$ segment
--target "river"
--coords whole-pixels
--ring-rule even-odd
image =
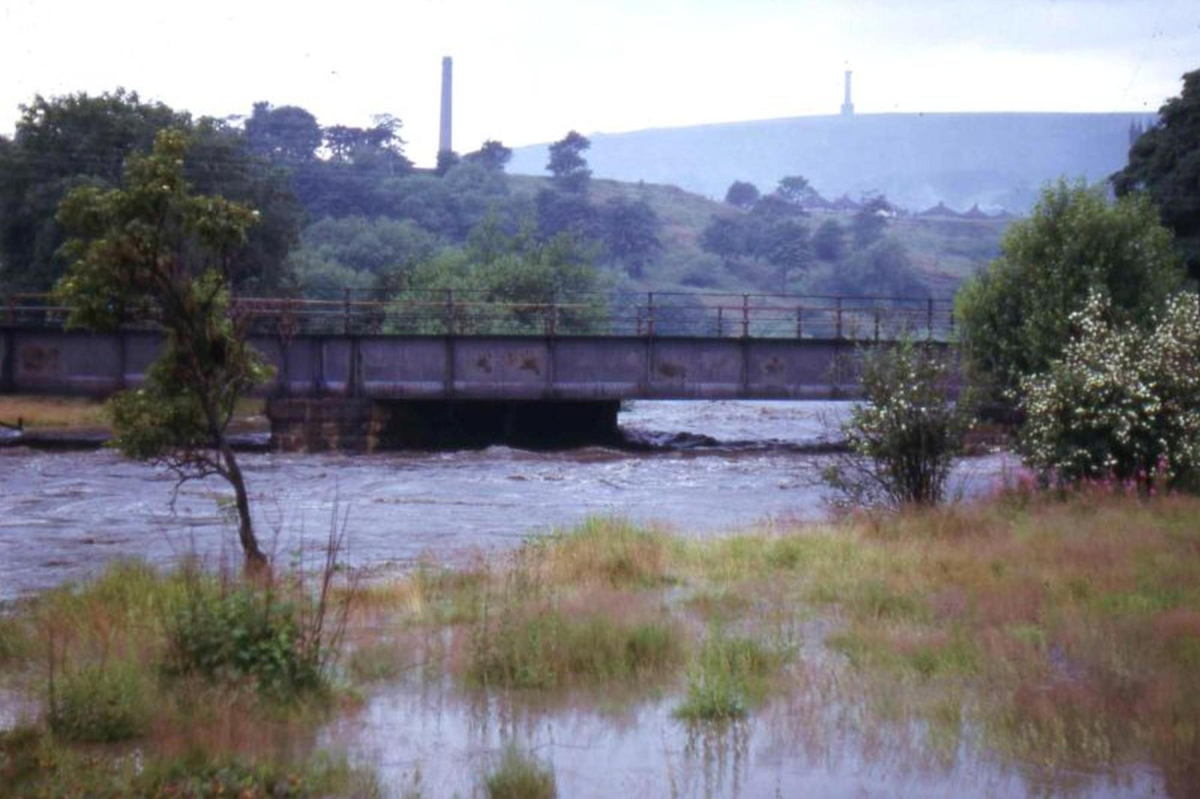
[[[637,402],[621,412],[622,428],[639,445],[627,449],[587,448],[565,452],[527,452],[502,447],[456,452],[403,452],[364,456],[248,453],[242,456],[262,534],[280,558],[323,545],[335,513],[347,532],[350,562],[374,568],[398,568],[426,556],[445,562],[514,547],[531,534],[576,523],[590,514],[614,514],[667,527],[680,535],[706,536],[763,524],[822,518],[828,511],[818,477],[824,457],[811,450],[831,441],[849,406],[843,403]],[[810,688],[784,694],[733,727],[709,730],[688,727],[671,716],[677,697],[672,691],[613,708],[607,700],[461,691],[444,675],[432,680],[408,679],[367,690],[361,709],[335,719],[318,733],[318,747],[341,750],[378,773],[388,795],[470,796],[478,795],[478,775],[513,740],[553,766],[561,796],[585,797],[614,795],[695,797],[824,796],[1020,796],[1047,789],[1019,769],[996,763],[975,745],[961,747],[936,762],[892,725],[882,741],[863,731],[863,709],[824,699]],[[50,453],[15,447],[0,450],[0,597],[7,599],[94,573],[114,558],[138,556],[164,566],[187,554],[238,556],[231,525],[218,504],[230,492],[218,481],[184,484],[172,506],[174,480],[160,468],[131,462],[108,450]],[[1076,780],[1070,792],[1084,797],[1161,794],[1162,783],[1150,769],[1119,768]],[[991,490],[1002,478],[1006,458],[995,455],[961,460],[951,486],[968,496]],[[824,629],[805,630],[801,664],[827,662]]]
[[[628,449],[592,447],[562,452],[530,452],[503,447],[451,452],[396,452],[374,455],[245,453],[242,457],[261,538],[279,558],[324,545],[334,512],[347,535],[349,561],[373,567],[407,564],[425,556],[448,562],[466,554],[512,547],[531,534],[577,523],[590,514],[613,514],[663,526],[683,535],[709,535],[765,522],[816,519],[827,513],[819,480],[821,457],[809,448],[836,439],[836,423],[847,412],[847,403],[719,402],[633,402],[621,415],[622,430],[645,446]],[[111,451],[44,452],[17,447],[0,449],[0,601],[95,573],[109,560],[138,556],[163,565],[192,553],[208,558],[237,553],[233,527],[219,502],[231,493],[219,479],[185,483],[176,494],[173,476],[160,467],[130,461]],[[953,481],[973,494],[993,484],[1003,466],[1001,456],[965,459]]]

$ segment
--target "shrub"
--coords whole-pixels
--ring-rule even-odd
[[[947,477],[961,446],[962,436],[972,420],[966,405],[953,403],[948,396],[949,364],[932,349],[906,338],[891,348],[866,350],[861,355],[861,381],[868,404],[856,405],[841,428],[850,452],[825,470],[824,479],[838,494],[838,504],[933,505],[944,499]]]
[[[51,684],[49,722],[52,730],[64,740],[79,742],[114,742],[139,737],[148,730],[152,711],[148,682],[143,672],[132,663],[113,662],[99,665],[90,664],[65,673]]]
[[[1200,488],[1200,298],[1190,292],[1174,296],[1148,332],[1128,324],[1113,324],[1111,304],[1102,294],[1092,293],[1084,309],[1070,316],[1079,333],[1066,346],[1062,358],[1052,361],[1048,370],[1025,380],[1023,409],[1028,417],[1019,442],[1024,458],[1047,479],[1063,483],[1112,478],[1147,489],[1160,476],[1174,487]]]
[[[557,795],[554,773],[550,768],[510,746],[506,750],[496,769],[484,777],[484,785],[488,799],[554,799]]]
[[[1002,242],[1002,256],[960,290],[955,309],[961,323],[966,361],[971,380],[987,388],[992,399],[1010,403],[1018,401],[1022,377],[1044,371],[1051,360],[1059,357],[1070,332],[1069,314],[1083,306],[1090,291],[1099,291],[1111,298],[1113,311],[1122,320],[1144,325],[1182,283],[1185,274],[1172,247],[1171,234],[1159,222],[1158,212],[1146,197],[1129,196],[1110,203],[1101,192],[1060,181],[1043,192],[1030,218],[1012,223]]]
[[[186,599],[176,608],[168,623],[169,648],[167,670],[175,674],[199,674],[214,680],[252,680],[266,693],[283,698],[324,688],[326,683],[325,666],[329,653],[316,628],[307,623],[301,605],[305,598],[294,600],[282,598],[270,589],[246,585],[227,587],[205,577],[196,577]]]

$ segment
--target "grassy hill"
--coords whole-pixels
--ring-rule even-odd
[[[973,205],[1023,214],[1030,208],[1042,184],[1062,176],[1100,181],[1127,161],[1129,123],[1148,119],[1140,114],[978,113],[974,114],[877,114],[851,117],[818,116],[590,135],[589,163],[596,177],[676,185],[705,196],[721,198],[732,180],[749,180],[768,192],[782,175],[804,175],[826,198],[879,190],[900,206],[918,211],[943,202],[960,211]],[[511,173],[542,174],[546,160],[546,145],[518,148],[510,165]]]
[[[703,250],[700,242],[703,230],[715,216],[735,216],[746,212],[672,185],[592,179],[588,196],[595,205],[617,196],[646,201],[661,220],[663,251],[648,267],[641,281],[618,275],[621,287],[633,291],[677,291],[778,292],[779,286],[778,270],[766,263],[748,262],[729,270],[718,257]],[[936,296],[950,296],[963,279],[999,254],[999,242],[1010,220],[1001,218],[977,219],[942,217],[899,216],[889,221],[886,233],[904,245],[919,275]],[[548,183],[546,178],[523,175],[509,175],[509,188],[515,198],[531,198]],[[848,229],[853,213],[841,211],[814,211],[803,220],[811,232],[825,220],[833,217]],[[790,285],[791,292],[806,292],[827,266],[819,264],[808,277],[798,276]]]

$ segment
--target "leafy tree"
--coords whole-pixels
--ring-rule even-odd
[[[973,380],[993,399],[1011,403],[1019,398],[1022,377],[1045,371],[1070,337],[1070,314],[1080,309],[1091,291],[1098,291],[1109,299],[1115,322],[1145,325],[1183,283],[1184,274],[1172,246],[1171,234],[1161,224],[1148,197],[1132,194],[1110,203],[1100,192],[1062,181],[1045,189],[1030,218],[1012,223],[1002,241],[1002,255],[960,290],[955,313],[962,324],[967,368]]]
[[[461,159],[457,153],[451,150],[440,150],[437,154],[435,169],[435,173],[439,176],[445,176],[449,171],[460,163]]]
[[[661,224],[654,210],[643,200],[629,200],[622,197],[608,199],[600,211],[600,225],[606,250],[611,257],[624,264],[631,277],[641,277],[646,264],[662,247],[659,235]]]
[[[1111,177],[1118,197],[1145,190],[1158,206],[1165,226],[1173,232],[1186,261],[1190,277],[1200,281],[1200,69],[1183,75],[1184,86],[1180,97],[1171,98],[1160,110],[1160,121],[1145,132],[1130,149],[1128,165]]]
[[[823,284],[823,289],[831,293],[849,296],[879,296],[913,298],[929,297],[929,289],[914,270],[906,248],[900,243],[888,237],[864,250],[859,251],[843,262]]]
[[[567,193],[586,193],[591,173],[583,154],[590,146],[590,140],[572,129],[562,140],[550,145],[549,150],[550,157],[546,168],[552,175],[552,181],[556,188]]]
[[[813,258],[812,248],[807,229],[802,222],[786,220],[775,225],[769,232],[769,240],[767,246],[767,261],[779,269],[780,275],[780,292],[787,293],[788,277],[790,273],[805,270],[811,265]]]
[[[813,249],[816,257],[824,261],[833,262],[839,261],[844,257],[846,248],[844,231],[841,225],[834,219],[828,219],[819,226],[813,235],[812,240]]]
[[[471,301],[455,307],[453,330],[458,333],[531,333],[546,329],[550,304],[564,302],[553,322],[557,331],[578,333],[595,332],[607,314],[599,275],[593,265],[594,251],[566,233],[543,242],[528,228],[510,236],[503,232],[494,218],[488,218],[470,235],[468,248],[447,248],[406,275],[394,299],[398,302],[428,303],[431,292],[458,292]],[[447,319],[397,322],[397,332],[443,333],[448,329]],[[474,302],[490,305],[482,313]]]
[[[535,198],[537,226],[542,238],[547,240],[559,234],[568,234],[580,240],[595,239],[598,220],[596,210],[588,201],[586,195],[572,191],[565,191],[551,188],[540,191]]]
[[[747,250],[745,226],[741,219],[727,216],[714,216],[701,234],[701,244],[704,250],[722,258],[727,268],[735,263]]]
[[[1172,487],[1200,490],[1200,298],[1189,292],[1176,294],[1145,330],[1132,324],[1114,325],[1109,299],[1093,290],[1083,308],[1071,315],[1070,322],[1076,334],[1065,346],[1061,357],[1050,360],[1047,371],[1024,378],[1022,406],[1027,419],[1021,431],[1020,450],[1045,480],[1063,483],[1110,479],[1131,483],[1146,492],[1160,479]]]
[[[47,99],[40,96],[24,108],[0,175],[0,283],[27,290],[48,290],[66,269],[58,253],[65,236],[54,215],[58,205],[71,189],[84,185],[107,187],[120,185],[123,163],[130,154],[149,151],[157,132],[170,126],[191,130],[194,150],[185,167],[187,179],[202,193],[217,193],[234,200],[254,204],[260,211],[261,224],[251,230],[249,246],[231,279],[240,290],[271,290],[286,280],[285,258],[299,227],[300,215],[285,174],[252,152],[240,130],[208,117],[193,122],[189,116],[159,103],[143,103],[136,93],[118,90],[96,96],[81,93]]]
[[[851,223],[851,230],[855,248],[861,250],[868,248],[882,239],[892,207],[888,201],[883,196],[874,196],[866,200],[856,212]]]
[[[81,93],[48,99],[38,94],[29,105],[24,105],[4,161],[0,187],[0,281],[16,289],[39,291],[48,289],[62,272],[62,262],[55,256],[63,241],[63,232],[54,217],[59,202],[73,188],[81,184],[116,185],[120,180],[123,161],[129,153],[149,149],[156,131],[169,125],[186,124],[188,119],[160,103],[143,103],[135,92],[117,91],[96,96]]]
[[[819,196],[805,177],[798,176],[785,176],[780,180],[774,194],[790,204],[802,207],[811,202]]]
[[[304,211],[290,187],[288,171],[250,153],[240,132],[226,123],[203,117],[190,129],[188,157],[185,163],[185,176],[191,186],[200,194],[218,194],[256,209],[259,215],[257,224],[253,226],[235,264],[231,265],[229,277],[232,288],[244,293],[269,294],[290,283],[291,273],[287,258],[298,239],[298,233],[304,221]]]
[[[760,192],[751,182],[735,181],[729,187],[725,196],[725,202],[738,208],[749,209],[760,199]]]
[[[488,169],[502,172],[512,157],[512,150],[496,140],[486,140],[479,150],[466,154],[462,159],[469,163],[476,163]]]
[[[345,217],[339,218],[325,217],[306,228],[301,239],[302,245],[292,256],[297,279],[308,296],[338,296],[342,287],[365,288],[372,286],[376,280],[429,259],[437,247],[437,238],[410,220],[396,220],[384,218]],[[343,280],[345,285],[339,285],[336,280]]]
[[[305,109],[295,106],[272,107],[267,101],[254,103],[251,116],[244,123],[245,135],[251,150],[277,164],[295,166],[310,163],[315,160],[317,151],[322,145],[323,135],[315,117]]]
[[[861,351],[858,356],[865,402],[852,407],[849,418],[841,427],[849,451],[823,472],[826,483],[838,493],[837,504],[852,506],[879,504],[897,508],[909,505],[933,505],[942,501],[955,456],[961,451],[962,437],[973,421],[968,405],[949,400],[951,365],[938,352],[910,340],[903,340],[894,346]]]
[[[160,131],[149,156],[132,155],[127,162],[122,188],[78,187],[63,200],[58,216],[72,237],[63,247],[71,270],[56,286],[57,296],[71,308],[68,325],[110,330],[135,315],[154,314],[166,334],[166,349],[149,369],[143,387],[117,394],[111,401],[116,446],[132,457],[165,463],[183,480],[217,474],[234,488],[239,537],[248,566],[259,567],[267,562],[254,533],[244,478],[226,433],[237,400],[266,378],[270,367],[246,344],[229,312],[229,270],[258,215],[248,207],[219,197],[193,194],[183,172],[189,137],[180,129]]]

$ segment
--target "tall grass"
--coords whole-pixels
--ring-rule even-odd
[[[511,745],[505,749],[500,762],[483,777],[483,785],[488,799],[554,799],[558,795],[553,771],[547,766]]]

